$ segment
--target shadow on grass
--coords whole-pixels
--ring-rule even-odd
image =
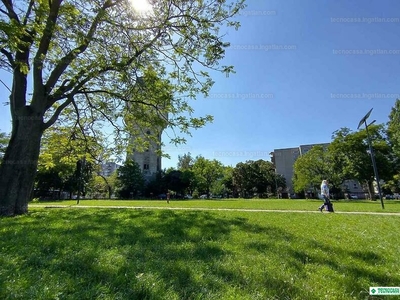
[[[340,288],[344,291],[343,295],[351,295],[349,298],[353,297],[357,299],[367,299],[369,294],[368,286],[396,286],[398,280],[389,275],[379,266],[384,266],[385,261],[378,251],[369,251],[371,250],[360,251],[348,250],[339,246],[329,246],[315,241],[305,239],[306,249],[313,249],[308,251],[307,250],[287,249],[293,259],[292,264],[300,275],[306,276],[305,271],[308,265],[313,265],[315,269],[323,267],[333,270],[337,278],[343,278],[340,281]],[[329,284],[328,280],[325,284]],[[350,265],[349,261],[353,262]]]
[[[94,299],[98,298],[121,299],[222,299],[229,288],[242,292],[249,299],[266,298],[266,292],[259,289],[265,288],[270,298],[291,299],[318,299],[286,279],[266,269],[260,271],[261,280],[257,280],[236,265],[229,265],[228,261],[239,254],[228,245],[237,233],[248,235],[263,235],[261,240],[247,242],[242,246],[250,252],[267,256],[273,254],[289,260],[292,269],[300,277],[307,278],[305,265],[312,264],[328,267],[336,272],[348,274],[351,280],[344,282],[344,289],[349,292],[365,289],[361,282],[370,281],[382,286],[395,284],[392,279],[378,270],[372,271],[366,267],[339,264],[338,259],[347,257],[364,262],[366,266],[382,264],[382,257],[375,252],[352,251],[304,239],[281,228],[273,226],[260,226],[243,217],[226,217],[217,213],[202,211],[141,210],[109,209],[82,210],[40,210],[21,217],[2,220],[6,225],[2,231],[2,238],[0,242],[0,299],[22,298],[39,299]],[[305,243],[307,249],[316,249],[323,253],[335,253],[336,256],[319,256],[306,250],[292,248],[291,244]],[[244,250],[243,255],[249,255]]]
[[[57,210],[32,212],[27,216],[7,220],[7,229],[3,230],[0,251],[3,270],[0,274],[0,298],[13,298],[23,294],[23,297],[44,298],[43,289],[47,289],[51,298],[63,296],[67,298],[85,299],[101,297],[102,294],[111,295],[119,295],[125,299],[164,299],[168,298],[189,299],[221,292],[224,288],[225,280],[218,275],[210,274],[211,280],[204,275],[230,253],[220,245],[230,238],[232,225],[242,230],[260,232],[261,228],[248,224],[245,218],[221,218],[216,214],[196,211],[183,213],[171,211],[125,210],[64,210]],[[16,270],[18,270],[18,284],[13,284]]]

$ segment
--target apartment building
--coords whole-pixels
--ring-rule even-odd
[[[102,175],[106,177],[112,176],[110,175],[117,170],[121,165],[118,164],[114,162],[107,162],[103,164],[102,163],[101,170],[101,175]]]
[[[294,176],[294,164],[296,160],[299,156],[303,155],[313,148],[312,147],[319,145],[320,146],[327,147],[330,143],[322,143],[318,144],[301,145],[297,147],[291,148],[275,149],[271,154],[271,160],[273,164],[274,162],[275,168],[277,173],[282,175],[286,179],[287,189],[288,192],[291,193],[293,192],[293,185],[292,181]]]

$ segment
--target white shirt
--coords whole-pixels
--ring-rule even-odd
[[[325,195],[325,196],[329,197],[329,189],[328,184],[324,183],[322,184],[321,185],[321,195]]]

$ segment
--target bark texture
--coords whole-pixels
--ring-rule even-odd
[[[32,195],[40,148],[40,144],[43,131],[42,128],[42,117],[32,112],[29,106],[26,106],[21,114],[17,118],[13,120],[13,127],[12,134],[9,145],[4,156],[0,171],[0,216],[10,216],[24,214],[28,212],[28,204]]]

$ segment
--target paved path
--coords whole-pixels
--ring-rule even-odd
[[[314,213],[321,214],[321,212],[317,210],[315,211],[295,210],[291,210],[255,209],[245,209],[223,208],[205,208],[197,207],[199,208],[171,207],[142,206],[98,206],[76,205],[38,205],[30,204],[29,207],[54,208],[97,208],[120,209],[147,209],[170,210],[186,210],[217,211],[230,211],[253,212],[263,212],[270,213],[268,212],[289,213]],[[400,217],[400,213],[392,212],[393,213],[383,212],[356,212],[336,211],[335,214],[350,214],[373,215],[392,216],[396,216]],[[327,212],[323,212],[324,214],[329,213]]]

